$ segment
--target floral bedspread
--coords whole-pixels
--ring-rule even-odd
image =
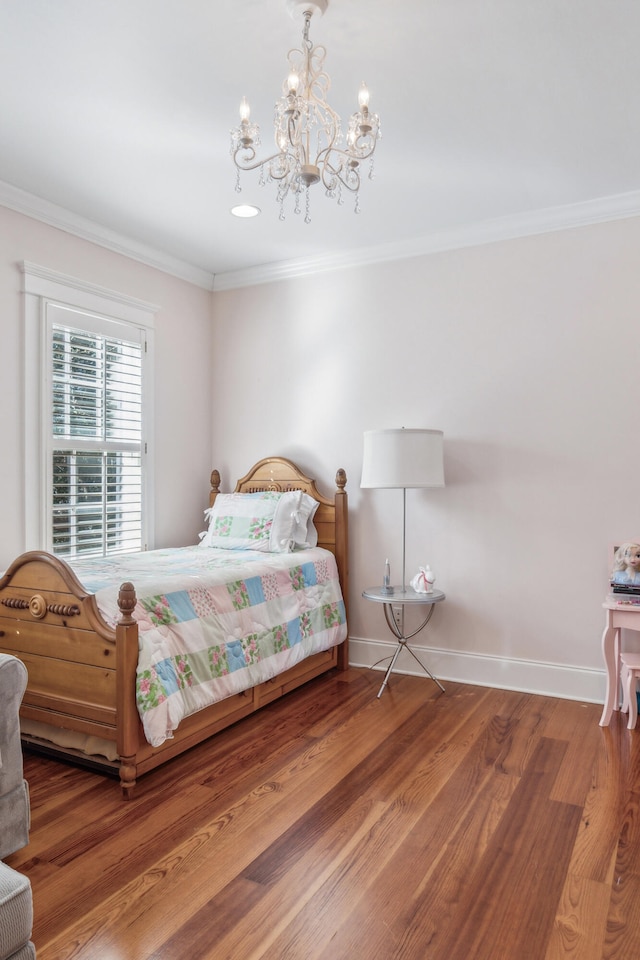
[[[137,604],[133,614],[139,625],[139,659],[137,673],[137,703],[147,741],[156,747],[172,736],[181,719],[210,704],[268,680],[312,654],[341,643],[347,636],[346,616],[334,555],[321,548],[274,554],[206,548],[201,545],[72,563],[73,569],[85,588],[94,594],[103,618],[114,627],[120,616],[117,600],[120,583],[130,580],[136,588]]]

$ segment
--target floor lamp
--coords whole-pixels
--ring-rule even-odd
[[[406,593],[406,489],[444,486],[443,449],[443,432],[438,430],[398,428],[368,431],[364,432],[364,449],[361,488],[400,488],[403,492],[402,584],[402,591]]]

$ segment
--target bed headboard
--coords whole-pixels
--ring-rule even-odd
[[[244,493],[271,490],[282,492],[301,490],[315,499],[319,505],[314,517],[314,523],[318,533],[318,546],[328,549],[335,555],[344,599],[346,605],[348,594],[348,503],[345,487],[347,480],[345,470],[338,469],[335,480],[336,488],[333,498],[326,497],[318,490],[315,480],[307,476],[290,460],[280,457],[268,457],[255,464],[245,476],[238,480],[233,492]],[[213,470],[211,476],[210,506],[214,503],[216,497],[220,490],[221,478],[218,470]]]

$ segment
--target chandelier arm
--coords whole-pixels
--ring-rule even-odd
[[[333,165],[327,156],[321,165],[322,183],[328,191],[334,190],[336,178],[346,189],[353,193],[357,193],[360,188],[360,175],[357,168],[341,163],[337,167]],[[343,151],[333,151],[335,152],[344,153]]]
[[[291,162],[289,158],[287,158],[287,162],[285,167],[281,173],[269,166],[269,177],[275,181],[281,181],[286,179],[289,175],[291,171]],[[264,161],[265,164],[276,159],[281,155],[276,154]]]
[[[286,165],[287,169],[279,177],[270,169],[270,175],[274,179],[282,179],[289,172],[291,161],[288,155],[279,151],[268,157],[254,160],[256,153],[255,149],[240,145],[232,154],[234,162],[242,171],[251,171],[257,169],[262,166],[270,165],[274,160],[286,158],[287,162]],[[238,157],[239,151],[250,151],[250,156],[242,156]]]
[[[341,162],[346,162],[350,164],[358,164],[362,161],[368,159],[374,151],[373,147],[366,153],[358,153],[354,152],[353,148],[345,149],[332,145],[328,145],[318,152],[317,159],[318,164],[323,164],[328,163],[332,154],[338,155],[343,158]]]
[[[350,159],[360,162],[369,158],[374,153],[376,145],[376,140],[371,138],[370,143],[360,144],[358,138],[349,150],[345,151],[337,147],[337,152],[343,153],[345,155]]]
[[[256,161],[256,163],[251,163],[256,156],[256,150],[252,147],[242,144],[238,144],[232,152],[232,158],[237,167],[243,170],[251,170],[255,169],[261,165],[262,161]],[[238,157],[238,154],[242,151],[244,156]]]

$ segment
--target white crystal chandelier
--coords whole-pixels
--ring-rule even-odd
[[[259,183],[275,182],[281,220],[285,219],[284,204],[290,194],[294,200],[294,212],[300,213],[302,195],[305,201],[305,222],[310,223],[310,187],[322,181],[327,196],[343,204],[343,189],[355,195],[355,212],[359,214],[359,194],[362,162],[369,160],[368,178],[373,178],[373,153],[381,135],[379,117],[369,111],[369,92],[363,82],[358,95],[358,110],[350,117],[345,141],[341,129],[340,118],[327,102],[326,97],[330,87],[330,78],[324,70],[325,48],[309,41],[309,31],[311,16],[325,13],[329,0],[286,0],[290,15],[303,17],[302,47],[288,52],[289,74],[283,85],[283,94],[275,104],[275,152],[259,160],[255,149],[261,144],[258,124],[251,123],[249,103],[243,96],[240,107],[240,125],[231,131],[231,152],[236,168],[236,192],[241,192],[240,171],[260,170]]]

